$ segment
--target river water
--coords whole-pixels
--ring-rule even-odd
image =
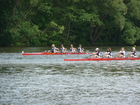
[[[65,61],[62,59],[71,58],[83,58],[90,57],[90,55],[45,55],[23,56],[21,54],[22,51],[29,52],[40,52],[50,49],[43,47],[0,47],[0,105],[140,105],[140,61],[136,60],[137,61],[83,61],[75,62]],[[116,52],[120,50],[120,47],[112,46],[114,57]],[[86,51],[92,52],[95,47],[85,47]],[[100,46],[101,52],[105,52],[107,47],[105,46]],[[128,46],[126,47],[126,51],[127,50],[126,54],[127,56],[132,47]],[[140,47],[137,47],[137,55],[140,55]]]

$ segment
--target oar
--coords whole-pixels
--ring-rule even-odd
[[[90,57],[94,55],[92,55],[87,55],[89,56],[84,58],[92,58]]]
[[[90,55],[87,57],[84,58],[89,58],[90,56],[90,59],[92,55],[93,56],[93,55],[94,54]],[[101,52],[100,55],[102,54]]]

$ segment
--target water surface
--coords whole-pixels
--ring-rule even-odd
[[[3,105],[26,105],[24,104],[31,105],[140,105],[140,61],[136,60],[137,61],[94,61],[66,62],[62,59],[71,58],[85,58],[91,56],[89,55],[46,55],[24,56],[21,55],[21,51],[30,52],[40,52],[50,49],[43,47],[15,47],[11,48],[5,47],[0,48],[0,104]],[[112,47],[114,50],[114,56],[120,49],[120,47]],[[85,47],[89,52],[93,51],[94,47]],[[101,51],[105,52],[107,47],[105,45],[104,47],[100,47]],[[128,54],[131,47],[127,46],[126,49]],[[138,55],[140,53],[138,50],[137,52]],[[139,47],[136,49],[139,50]]]

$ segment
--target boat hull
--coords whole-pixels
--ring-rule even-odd
[[[129,57],[127,58],[93,58],[79,59],[64,59],[64,61],[106,61],[119,60],[140,60],[140,57],[135,58],[131,58]]]
[[[80,53],[49,53],[45,52],[42,52],[38,53],[22,53],[22,55],[72,55],[79,54],[77,55],[82,54],[93,54],[91,53],[84,53],[86,52]]]

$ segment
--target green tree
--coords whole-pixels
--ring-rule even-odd
[[[60,0],[4,0],[0,0],[1,5],[0,8],[1,17],[0,26],[0,45],[24,46],[24,45],[28,46],[49,45],[53,43],[56,44],[60,44],[62,43],[67,45],[71,43],[76,44],[91,45],[89,44],[96,45],[132,45],[140,41],[140,7],[139,9],[140,1],[138,0]]]
[[[132,45],[136,43],[136,42],[140,40],[140,23],[139,25],[140,21],[140,1],[138,0],[130,0],[130,1],[126,3],[127,7],[128,7],[128,11],[126,15],[126,20],[125,27],[123,31],[123,35],[122,36],[124,40],[127,44],[131,44]]]

